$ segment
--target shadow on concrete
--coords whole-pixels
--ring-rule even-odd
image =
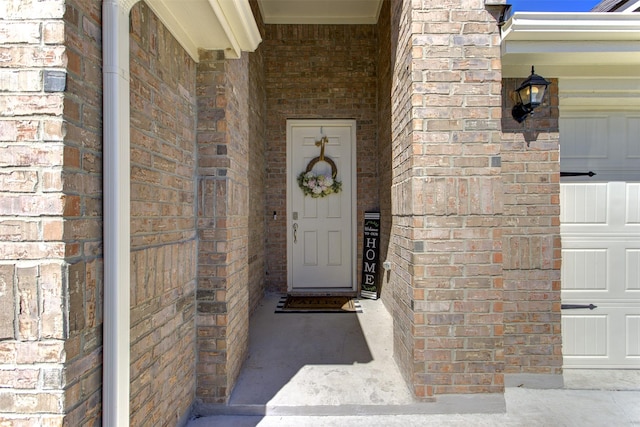
[[[355,313],[274,313],[273,299],[267,298],[263,302],[267,307],[263,307],[253,316],[250,328],[249,355],[243,367],[230,399],[229,405],[268,405],[279,393],[282,401],[287,404],[319,403],[323,401],[325,393],[341,393],[348,392],[348,374],[337,366],[329,371],[318,368],[323,365],[348,365],[370,363],[373,358]]]
[[[310,314],[275,313],[280,295],[267,295],[251,318],[249,353],[227,405],[196,405],[193,412],[201,417],[188,423],[188,427],[207,427],[215,425],[225,425],[237,427],[254,427],[264,419],[293,420],[297,417],[375,416],[411,414],[476,413],[504,413],[506,409],[503,395],[442,395],[436,402],[417,402],[393,358],[393,320],[381,300],[361,299],[362,313]]]
[[[393,359],[392,319],[380,300],[362,300],[363,313],[275,313],[280,295],[267,295],[251,318],[248,355],[227,405],[196,405],[195,413],[205,417],[210,415],[231,416],[242,425],[255,425],[265,415],[276,415],[358,413],[374,409],[414,404],[415,400]]]

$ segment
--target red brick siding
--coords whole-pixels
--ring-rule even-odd
[[[95,355],[97,327],[95,280],[93,286],[68,289],[74,285],[74,273],[79,272],[84,279],[85,270],[96,272],[96,264],[83,258],[83,241],[89,238],[94,223],[78,221],[85,207],[90,206],[83,190],[64,180],[64,174],[83,173],[85,151],[79,146],[65,147],[65,132],[85,119],[99,129],[100,123],[79,115],[74,105],[73,88],[64,93],[67,52],[65,45],[65,6],[63,1],[51,1],[46,3],[12,2],[5,5],[0,23],[2,67],[0,71],[0,184],[0,280],[3,296],[0,305],[0,424],[41,425],[62,425],[65,409],[97,394],[93,374],[100,372],[99,365],[77,372],[65,365],[69,360],[71,365],[85,357],[89,360]],[[86,387],[77,400],[69,401],[70,390],[83,381]],[[91,40],[87,40],[88,64],[99,50]],[[65,301],[77,311],[66,322]],[[70,335],[78,344],[86,337],[83,347],[64,345]],[[86,311],[76,303],[86,295],[89,305]],[[98,97],[86,101],[87,111],[100,101]],[[90,408],[86,417],[91,418],[100,409]],[[69,268],[69,262],[74,262],[77,268]],[[88,131],[87,139],[96,141]],[[91,188],[90,171],[87,186]]]
[[[407,161],[410,152],[411,84],[410,64],[411,60],[411,26],[406,24],[411,21],[411,4],[407,2],[398,2],[392,1],[390,14],[391,30],[391,68],[392,76],[391,99],[391,181],[391,210],[393,217],[387,257],[392,263],[388,287],[392,288],[393,304],[394,356],[409,385],[414,385],[414,357],[415,345],[413,337],[413,316],[411,308],[411,301],[414,297],[411,288],[411,276],[408,257],[413,248],[410,246],[409,234],[411,223],[409,212],[405,211],[400,192],[409,165]]]
[[[520,79],[503,79],[502,165],[505,188],[504,208],[505,224],[503,237],[505,337],[505,373],[548,374],[558,375],[562,374],[560,290],[561,248],[559,222],[559,178],[558,89],[557,79],[553,79],[543,104],[521,124],[511,118],[513,104],[509,95],[526,77]]]
[[[504,80],[501,101],[496,22],[484,11],[483,0],[385,2],[378,26],[260,25],[266,39],[258,52],[233,61],[207,51],[197,67],[143,2],[133,8],[131,44],[132,162],[131,395],[132,425],[172,425],[187,412],[195,394],[204,403],[226,402],[246,353],[249,315],[265,289],[286,290],[286,162],[285,125],[288,118],[353,118],[357,119],[358,226],[365,210],[380,208],[383,214],[383,257],[393,261],[393,270],[383,285],[383,300],[393,310],[396,358],[419,398],[444,393],[501,392],[503,373],[561,374],[558,106],[557,85],[551,87],[550,102],[521,126],[511,119],[509,93],[519,81]],[[18,419],[26,425],[80,425],[100,422],[102,370],[102,243],[101,2],[94,0],[37,2],[13,2],[0,22],[4,68],[0,70],[0,137],[0,195],[5,202],[0,209],[0,280],[7,284],[7,296],[0,303],[1,422]],[[20,396],[37,396],[36,406],[22,406]],[[501,158],[501,167],[488,166]],[[66,86],[59,83],[66,70]]]
[[[267,161],[266,218],[268,226],[266,247],[268,269],[265,283],[269,290],[284,292],[287,288],[286,214],[286,120],[297,118],[351,118],[357,121],[357,210],[358,235],[361,239],[364,211],[378,208],[377,135],[377,37],[376,26],[336,25],[266,25],[263,45],[265,62],[267,109],[267,140],[266,157]],[[358,241],[358,260],[361,260],[362,241]],[[274,210],[277,214],[277,220],[272,219]]]
[[[248,247],[249,277],[249,304],[251,312],[263,298],[265,282],[266,258],[265,238],[266,232],[265,210],[266,206],[266,169],[265,165],[266,137],[266,91],[263,48],[260,46],[255,52],[248,55],[249,63],[248,115],[249,133],[249,168],[248,172],[249,180],[248,184],[249,192],[249,236]],[[257,7],[257,2],[253,1],[252,5],[261,34],[264,34],[264,30]]]
[[[221,403],[227,400],[238,375],[248,347],[249,315],[262,296],[264,284],[262,267],[264,263],[264,126],[260,119],[264,117],[264,101],[262,85],[261,54],[244,54],[240,60],[225,60],[220,52],[202,52],[198,67],[199,115],[198,127],[199,173],[200,185],[198,231],[200,237],[197,332],[198,340],[198,371],[197,398],[204,404]]]
[[[195,392],[195,292],[196,278],[195,185],[196,67],[194,62],[147,6],[142,1],[131,9],[130,57],[131,81],[131,296],[131,383],[130,400],[131,426],[173,426],[189,412]]]
[[[225,402],[227,395],[226,362],[227,312],[226,302],[228,244],[227,221],[227,183],[226,178],[230,162],[227,156],[226,117],[225,108],[227,104],[225,80],[225,60],[222,52],[200,52],[200,61],[197,67],[198,116],[197,131],[198,165],[198,235],[199,241],[198,258],[197,311],[196,323],[197,347],[197,381],[196,396],[206,402]]]
[[[377,123],[378,145],[377,149],[378,167],[378,184],[379,202],[381,217],[380,248],[380,259],[378,277],[381,287],[380,291],[381,297],[389,311],[393,311],[392,296],[392,288],[387,280],[388,276],[382,268],[382,263],[389,257],[388,250],[392,224],[391,194],[392,182],[392,152],[391,117],[392,101],[391,97],[392,83],[391,38],[391,22],[390,1],[386,0],[382,5],[377,27],[378,36],[377,69],[377,81],[378,93],[377,102],[378,108]]]
[[[248,350],[249,308],[248,246],[249,232],[248,224],[249,184],[249,124],[248,105],[249,85],[248,54],[243,54],[242,59],[226,62],[227,111],[235,114],[227,114],[227,135],[228,157],[234,166],[228,170],[228,208],[226,217],[227,223],[228,263],[226,279],[227,331],[226,351],[227,359],[226,374],[227,378],[226,389],[230,394]]]
[[[501,239],[502,185],[499,167],[491,166],[500,154],[500,66],[499,31],[495,20],[484,8],[484,1],[452,1],[425,0],[411,3],[411,40],[400,39],[399,47],[410,46],[411,68],[397,68],[398,82],[411,83],[410,122],[394,131],[394,213],[397,219],[392,240],[396,245],[399,290],[396,294],[402,315],[408,320],[407,351],[400,358],[413,360],[411,378],[415,394],[420,398],[440,394],[502,392],[504,388],[503,320]],[[406,123],[406,102],[399,101],[394,116],[398,115],[397,124]]]
[[[93,422],[101,418],[102,346],[103,298],[102,221],[102,97],[101,4],[95,1],[68,1],[65,7],[65,39],[68,77],[65,98],[65,163],[62,181],[65,193],[73,200],[73,207],[65,211],[64,238],[67,243],[68,279],[68,299],[69,333],[65,346],[67,361],[65,368],[66,389],[65,398],[66,425],[79,425]]]

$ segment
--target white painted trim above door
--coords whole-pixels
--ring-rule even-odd
[[[357,195],[356,120],[348,119],[288,119],[287,124],[287,157],[286,161],[287,173],[287,192],[286,196],[287,210],[287,292],[320,293],[324,294],[357,291]],[[293,226],[294,222],[293,215],[293,202],[292,191],[298,191],[297,172],[293,170],[292,154],[293,144],[293,132],[296,127],[318,127],[318,139],[322,136],[319,131],[322,128],[324,135],[330,135],[332,127],[348,128],[351,141],[350,148],[350,171],[347,175],[339,174],[343,183],[349,178],[351,186],[350,208],[348,209],[350,228],[349,262],[350,286],[325,288],[319,287],[306,287],[302,289],[295,288],[293,279],[294,273],[292,268],[293,252]],[[336,197],[334,194],[327,197]]]

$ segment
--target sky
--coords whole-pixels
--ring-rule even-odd
[[[512,11],[515,12],[519,11],[544,12],[588,12],[601,0],[511,0],[506,3],[513,5]]]

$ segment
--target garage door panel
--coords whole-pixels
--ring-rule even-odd
[[[591,112],[585,111],[573,112],[563,111],[559,121],[560,133],[561,165],[563,171],[586,171],[591,170],[597,173],[595,180],[602,181],[638,181],[638,167],[640,163],[640,146],[637,139],[640,131],[640,118],[637,112],[612,111],[608,112]],[[574,179],[570,178],[566,182]]]
[[[640,183],[628,183],[626,187],[626,216],[625,223],[629,225],[634,224],[640,224]]]
[[[562,317],[563,339],[563,356],[566,367],[599,368],[636,368],[640,360],[640,347],[639,343],[640,323],[640,311],[634,304],[598,303],[595,309],[566,310]],[[586,306],[588,301],[582,301]]]
[[[626,318],[627,329],[626,340],[626,356],[629,358],[640,358],[640,315],[627,315]]]
[[[640,146],[638,143],[637,136],[640,135],[640,117],[628,116],[626,122],[626,157],[629,159],[640,159]]]
[[[579,358],[590,357],[608,357],[608,315],[563,315],[562,320],[562,325],[563,331],[571,332],[567,335],[573,339],[568,339],[563,342],[563,353],[565,357]]]
[[[627,249],[626,254],[626,268],[625,291],[632,293],[640,293],[640,249]],[[639,294],[636,298],[640,298]]]
[[[565,367],[602,368],[640,368],[640,183],[611,182],[607,183],[561,183],[562,220],[561,228],[562,240],[562,302],[566,305],[597,305],[595,310],[563,310],[563,352]]]
[[[561,224],[607,224],[607,183],[594,183],[592,184],[570,184],[561,186]]]
[[[605,240],[597,242],[589,240],[577,240],[568,238],[563,241],[562,259],[563,263],[561,272],[563,299],[581,299],[590,298],[594,295],[603,295],[606,300],[613,300],[640,299],[640,248],[628,248],[629,243],[624,240]]]
[[[562,259],[563,263],[562,276],[563,289],[569,291],[582,291],[607,290],[607,248],[601,248],[599,249],[567,249],[562,251]]]
[[[604,114],[597,114],[597,115],[570,117],[562,118],[560,124],[562,133],[562,155],[563,162],[575,159],[583,163],[587,159],[605,159],[609,158],[608,145],[602,142],[607,140],[609,132],[609,117]]]

